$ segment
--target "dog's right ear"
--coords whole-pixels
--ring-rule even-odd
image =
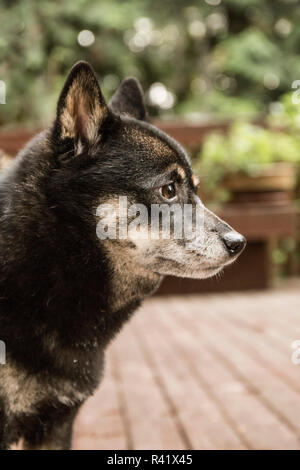
[[[137,119],[142,120],[147,120],[147,115],[146,108],[144,102],[144,94],[141,86],[138,80],[130,77],[123,80],[123,81],[117,90],[114,94],[110,101],[109,106],[115,113],[120,114],[126,114]]]
[[[57,142],[73,139],[75,148],[75,154],[82,150],[82,148],[95,145],[101,138],[101,132],[106,121],[110,113],[104,99],[97,80],[91,67],[88,63],[81,61],[74,65],[69,74],[59,98],[57,108],[57,114],[54,126],[54,136]]]

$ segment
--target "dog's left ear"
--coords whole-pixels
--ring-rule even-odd
[[[83,146],[91,146],[97,143],[101,136],[101,130],[110,113],[104,99],[97,80],[91,67],[88,63],[81,61],[74,65],[69,74],[58,101],[57,110],[57,115],[54,128],[56,137],[58,141],[62,141],[66,139],[74,139],[75,151],[79,152]]]
[[[144,94],[141,86],[138,80],[134,78],[125,78],[117,90],[114,94],[110,101],[109,106],[115,113],[120,114],[126,114],[137,119],[142,120],[147,120],[147,114],[144,102]]]

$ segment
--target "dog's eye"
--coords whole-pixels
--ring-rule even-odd
[[[166,185],[165,185],[160,188],[160,193],[163,198],[167,200],[171,200],[175,198],[176,196],[176,188],[174,183],[170,183]]]

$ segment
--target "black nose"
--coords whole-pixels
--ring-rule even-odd
[[[246,244],[246,240],[242,235],[237,232],[231,231],[233,232],[228,232],[224,235],[223,236],[223,241],[230,255],[233,256],[238,254],[245,248]]]

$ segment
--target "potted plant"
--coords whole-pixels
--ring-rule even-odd
[[[215,133],[208,135],[204,141],[201,151],[194,165],[196,172],[203,176],[202,183],[205,198],[216,201],[226,201],[231,200],[238,202],[270,201],[279,203],[287,200],[294,189],[296,184],[296,167],[300,162],[300,138],[285,132],[268,129],[247,123],[234,123],[226,135]]]

